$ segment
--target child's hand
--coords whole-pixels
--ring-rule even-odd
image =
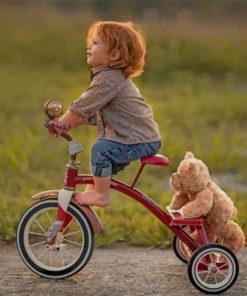
[[[57,136],[61,135],[63,133],[67,133],[71,128],[72,127],[70,123],[54,120],[49,122],[48,127],[47,127],[49,132]]]

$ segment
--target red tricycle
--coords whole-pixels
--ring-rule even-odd
[[[65,169],[64,187],[59,190],[50,190],[38,193],[32,197],[36,202],[25,212],[19,223],[17,231],[17,247],[20,255],[24,262],[32,271],[41,276],[51,279],[59,279],[69,277],[80,271],[89,261],[92,255],[94,247],[94,234],[102,232],[102,227],[98,217],[91,207],[78,205],[74,197],[75,189],[78,184],[93,184],[93,176],[78,174],[79,165],[77,154],[82,151],[82,147],[78,144],[67,134],[61,134],[69,143],[70,160]],[[179,213],[168,208],[162,209],[150,198],[135,188],[136,183],[140,176],[143,169],[146,165],[161,166],[169,166],[168,157],[161,155],[140,158],[140,167],[131,185],[126,184],[115,179],[111,179],[111,188],[127,195],[141,204],[152,213],[167,227],[174,233],[172,245],[175,253],[180,260],[188,265],[188,275],[191,282],[199,291],[208,294],[219,294],[231,287],[237,279],[239,271],[239,265],[236,256],[226,247],[217,243],[209,244],[205,233],[203,217],[194,219],[183,218]],[[59,101],[51,100],[45,104],[45,110],[48,120],[56,119],[62,112],[62,107]],[[54,237],[48,240],[46,234],[54,221],[61,221],[61,227]],[[190,234],[197,231],[200,240],[194,240]]]

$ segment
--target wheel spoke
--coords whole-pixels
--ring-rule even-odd
[[[210,262],[211,264],[214,260],[213,261],[213,256],[212,255],[214,254],[210,253],[209,252]]]
[[[48,219],[50,223],[51,226],[52,222],[52,221],[48,212],[47,210],[46,213]]]
[[[67,233],[69,234],[64,234],[64,237],[66,237],[76,234],[81,233],[81,231],[74,231],[76,232]]]
[[[218,284],[217,279],[217,275],[216,274],[212,277],[214,277],[215,283],[216,284]],[[219,282],[220,282],[220,281],[219,280]]]
[[[64,257],[63,258],[62,248],[59,249],[59,250],[62,263],[63,266],[65,266]]]
[[[63,240],[74,245],[82,247],[82,244],[76,242],[66,239]]]
[[[72,253],[65,249],[67,248],[64,248],[63,250],[63,251],[69,255],[74,259],[77,257]]]
[[[198,263],[203,265],[207,267],[208,267],[209,264],[206,262],[202,260]],[[203,259],[204,259],[204,258],[203,257]]]
[[[46,244],[46,241],[42,241],[37,243],[31,244],[30,245],[31,249],[32,247],[44,244]]]
[[[40,255],[38,258],[40,260],[49,250],[49,248],[46,248]]]
[[[200,275],[208,274],[210,272],[207,270],[203,270],[205,271],[198,271],[196,272]]]
[[[44,236],[44,233],[39,233],[31,231],[28,233],[31,234],[39,236]]]
[[[228,272],[226,271],[227,272],[223,272],[219,270],[218,269],[218,273],[225,277],[227,276]]]
[[[225,267],[228,267],[228,263],[225,263],[225,264],[219,267],[219,269],[221,269]]]
[[[50,250],[49,255],[50,263],[50,267],[53,267],[53,254],[52,250]]]
[[[62,233],[64,233],[72,223],[74,220],[75,219],[72,219],[65,228]],[[65,236],[65,235],[64,234],[64,236]]]
[[[43,232],[45,235],[46,232],[44,228],[42,226],[36,218],[34,221],[40,228]]]
[[[210,274],[210,272],[208,272],[206,277],[205,282],[209,281],[208,280],[208,278]]]

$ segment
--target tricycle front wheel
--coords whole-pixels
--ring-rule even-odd
[[[47,244],[45,233],[53,222],[56,220],[58,203],[57,199],[45,199],[31,206],[24,214],[19,223],[17,231],[17,247],[20,255],[26,265],[34,272],[43,277],[54,279],[69,277],[78,272],[87,264],[92,254],[94,246],[94,233],[91,224],[85,214],[74,204],[70,203],[68,210],[70,221],[66,228],[57,234],[56,238],[52,244]]]
[[[219,294],[227,290],[234,284],[237,279],[239,272],[239,266],[238,261],[236,257],[233,252],[226,247],[222,245],[216,244],[208,244],[210,245],[205,245],[197,249],[193,254],[189,262],[188,267],[188,272],[189,278],[192,284],[200,291],[206,294]]]

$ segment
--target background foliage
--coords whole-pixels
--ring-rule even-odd
[[[159,125],[163,142],[161,153],[167,155],[172,162],[169,168],[146,167],[137,188],[150,196],[163,207],[169,204],[172,194],[168,186],[169,177],[188,150],[192,151],[207,164],[213,177],[234,200],[239,212],[237,220],[247,233],[246,217],[247,195],[247,147],[246,129],[247,125],[247,87],[246,83],[247,65],[247,37],[245,29],[244,4],[240,2],[238,11],[228,0],[223,6],[201,1],[176,1],[171,5],[170,1],[66,1],[56,2],[0,2],[0,129],[0,238],[7,240],[14,238],[17,224],[21,214],[32,202],[30,197],[39,191],[62,187],[64,165],[67,160],[67,148],[62,139],[53,140],[43,128],[43,103],[49,98],[60,98],[66,107],[72,99],[77,98],[89,82],[87,65],[85,63],[85,37],[88,26],[94,21],[100,19],[109,19],[126,21],[135,19],[138,27],[145,35],[148,50],[145,74],[134,80],[154,110],[155,118]],[[97,209],[105,230],[105,235],[97,238],[98,245],[105,245],[120,241],[125,241],[130,244],[164,246],[169,245],[171,235],[159,221],[138,204],[124,196],[112,192],[112,205],[106,209]],[[89,173],[89,155],[90,147],[95,137],[95,130],[92,126],[73,131],[73,136],[84,145],[84,151],[80,156],[81,164],[81,172]],[[131,182],[139,165],[138,162],[132,164],[119,174],[119,178],[126,182]]]

